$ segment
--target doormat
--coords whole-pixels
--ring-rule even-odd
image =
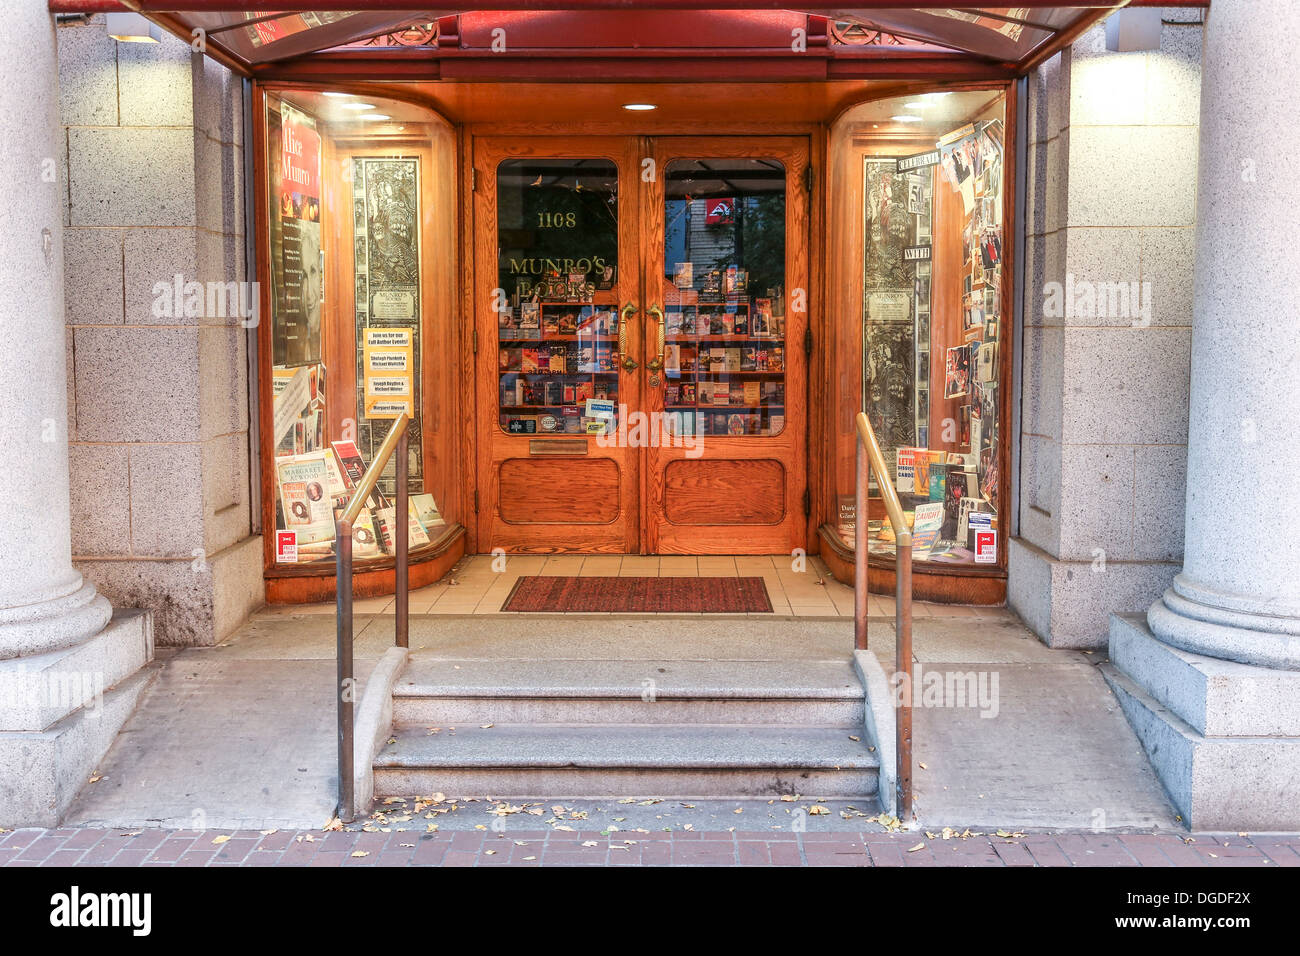
[[[763,579],[758,577],[575,577],[535,575],[520,577],[502,607],[504,612],[618,612],[641,613],[772,613],[773,609]]]

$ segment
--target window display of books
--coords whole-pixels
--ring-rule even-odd
[[[302,454],[277,456],[275,463],[277,490],[277,562],[307,563],[335,559],[336,524],[368,467],[354,441],[334,441],[326,448]],[[377,490],[373,490],[353,525],[353,557],[370,558],[393,554],[394,502]],[[408,496],[409,517],[408,546],[412,551],[437,539],[446,525],[431,493],[415,493]],[[281,537],[291,534],[293,547],[281,547]]]
[[[997,510],[982,493],[976,467],[967,455],[926,448],[899,448],[896,453],[895,486],[904,509],[904,517],[913,533],[913,560],[941,563],[981,563],[979,534],[998,531]],[[868,522],[868,546],[872,554],[893,555],[895,548],[895,533],[886,520]]]
[[[607,411],[618,406],[618,315],[614,307],[570,302],[522,302],[517,311],[510,308],[498,314],[499,425],[511,434],[598,434],[617,427],[616,417]]]
[[[783,431],[785,416],[785,368],[784,315],[774,315],[772,298],[668,306],[665,317],[664,408],[684,434],[732,436],[772,436]]]

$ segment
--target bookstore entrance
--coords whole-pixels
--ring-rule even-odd
[[[479,137],[474,144],[474,273],[479,551],[675,553],[787,553],[806,544],[806,336],[808,321],[807,139],[792,137]]]

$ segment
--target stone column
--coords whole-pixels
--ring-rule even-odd
[[[1300,477],[1300,262],[1296,252],[1296,220],[1284,211],[1300,209],[1300,124],[1293,96],[1300,74],[1293,50],[1300,41],[1300,12],[1290,0],[1216,0],[1209,15],[1202,86],[1198,219],[1191,372],[1184,568],[1147,616],[1152,631],[1165,642],[1199,654],[1268,667],[1300,669],[1300,501],[1295,494]]]
[[[57,70],[54,23],[43,0],[18,0],[5,6],[9,24],[0,34],[0,113],[11,126],[0,139],[0,208],[4,208],[6,227],[0,234],[0,328],[5,333],[0,355],[0,557],[0,660],[68,647],[100,631],[110,619],[111,606],[71,565],[67,387],[62,234],[65,192],[59,131]]]
[[[0,486],[0,827],[57,825],[110,746],[153,675],[144,665],[152,656],[151,618],[142,611],[117,611],[72,567],[71,548],[68,388],[63,261],[64,149],[59,125],[55,25],[44,0],[15,0],[5,6],[8,21],[0,36],[0,199],[6,227],[0,234]]]
[[[1300,826],[1296,784],[1300,778],[1300,514],[1293,492],[1300,469],[1300,260],[1296,257],[1294,209],[1300,208],[1300,122],[1292,100],[1300,69],[1292,53],[1300,41],[1300,14],[1289,0],[1215,0],[1208,14],[1203,69],[1183,572],[1145,615],[1114,615],[1103,671],[1185,823],[1197,829],[1290,830]]]

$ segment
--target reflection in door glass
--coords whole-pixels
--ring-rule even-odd
[[[785,419],[785,214],[786,172],[780,161],[755,159],[673,160],[665,169],[665,245],[663,290],[666,318],[663,361],[667,382],[664,395],[666,426],[682,435],[768,436],[782,432]]]
[[[497,170],[499,289],[491,306],[497,313],[499,336],[499,425],[513,434],[552,433],[598,435],[617,429],[619,334],[616,288],[618,266],[617,169],[612,161],[593,159],[522,159],[502,161]]]

